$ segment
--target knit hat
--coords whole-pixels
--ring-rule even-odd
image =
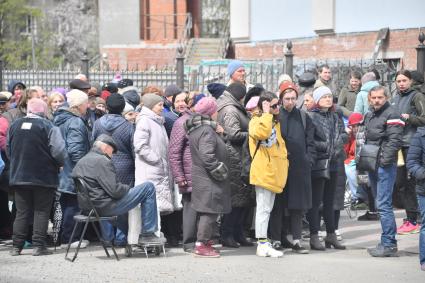
[[[194,107],[202,98],[206,97],[206,95],[202,93],[199,94],[194,97],[192,107]]]
[[[54,88],[51,92],[51,93],[55,92],[59,92],[60,93],[64,96],[65,96],[67,91],[66,90],[65,88],[60,87],[58,88]]]
[[[287,82],[293,83],[293,81],[291,77],[287,74],[283,74],[279,76],[278,81],[278,85],[279,87],[282,83]]]
[[[67,102],[70,108],[78,106],[88,101],[88,97],[86,93],[82,92],[82,91],[77,89],[73,89],[66,94]]]
[[[281,95],[284,91],[285,91],[289,89],[291,89],[295,91],[298,97],[298,89],[295,84],[294,84],[290,82],[284,82],[284,83],[280,85],[279,90]]]
[[[113,153],[116,153],[117,151],[117,146],[112,136],[106,134],[102,134],[95,140],[104,143],[112,147],[113,149]]]
[[[238,68],[244,67],[243,63],[241,61],[237,60],[233,60],[228,64],[227,69],[227,73],[230,78]]]
[[[128,103],[125,103],[125,106],[122,112],[122,115],[125,115],[130,112],[134,112],[135,110],[135,108]]]
[[[136,107],[140,104],[140,96],[137,91],[136,89],[129,89],[122,94],[126,102],[130,104],[135,108]]]
[[[317,103],[318,103],[321,98],[326,95],[332,95],[332,93],[330,89],[328,87],[324,86],[321,86],[317,88],[313,91],[313,98],[316,104]]]
[[[240,100],[246,95],[246,86],[240,83],[233,83],[229,85],[226,89],[235,99],[239,101]]]
[[[44,114],[44,116],[47,112],[47,105],[42,99],[38,98],[33,98],[29,100],[27,104],[27,113],[40,114]]]
[[[217,99],[222,95],[226,88],[226,85],[218,83],[211,83],[207,85],[207,89],[210,94],[215,98]]]
[[[170,85],[166,87],[164,93],[165,97],[170,97],[178,94],[182,92],[182,90],[176,85]]]
[[[150,93],[148,93],[144,95],[143,94],[142,99],[143,105],[148,108],[152,110],[153,107],[157,104],[164,101],[162,97],[156,94]]]
[[[259,99],[261,97],[257,96],[255,96],[251,98],[248,102],[246,106],[246,110],[250,111],[251,110],[255,109],[258,105]]]
[[[418,84],[423,84],[424,82],[424,74],[416,70],[412,70],[414,71],[411,71],[412,80],[413,80]]]
[[[215,99],[211,97],[204,97],[195,105],[194,109],[196,113],[203,115],[211,116],[212,115],[216,112],[217,112],[217,107],[218,109],[217,103]]]
[[[348,126],[351,126],[359,124],[363,121],[363,115],[361,113],[357,113],[356,112],[352,113],[349,117],[348,122]]]
[[[125,100],[123,96],[117,93],[113,93],[107,98],[106,102],[106,106],[110,114],[121,114],[125,106]]]

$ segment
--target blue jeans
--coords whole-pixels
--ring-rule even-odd
[[[126,237],[128,229],[128,223],[127,219],[128,217],[127,213],[122,215],[117,216],[117,226],[115,230],[114,227],[109,221],[101,221],[100,224],[101,231],[103,239],[110,242],[114,241],[115,246],[116,245],[126,245],[127,243],[127,237]],[[125,227],[125,230],[121,230],[119,227]]]
[[[113,200],[114,203],[109,208],[105,208],[100,211],[102,216],[107,216],[122,215],[126,213],[140,204],[141,206],[142,229],[141,234],[152,234],[158,230],[157,208],[156,199],[156,193],[154,185],[150,182],[145,182],[141,184],[130,189],[127,194],[118,200]],[[116,227],[122,231],[126,231],[126,227],[122,226],[122,222],[118,221]]]
[[[61,243],[64,244],[68,243],[72,233],[75,223],[74,216],[80,213],[80,209],[78,204],[77,195],[73,194],[65,193],[61,193],[60,202],[62,213],[61,237]],[[82,225],[79,225],[78,229],[77,229],[71,242],[74,242],[79,240],[82,230]]]
[[[420,231],[419,242],[419,247],[420,255],[419,253],[420,262],[421,264],[425,264],[425,196],[419,195],[417,195],[419,209],[422,222]]]
[[[397,242],[395,237],[397,229],[392,204],[392,194],[396,176],[397,168],[397,164],[393,164],[385,167],[379,167],[377,172],[369,172],[369,178],[375,200],[378,213],[379,213],[382,231],[381,238],[381,244],[386,247],[397,247]]]
[[[352,198],[354,200],[360,199],[364,201],[368,201],[367,193],[363,187],[358,185],[357,178],[357,173],[356,166],[355,162],[350,162],[349,164],[345,164],[345,171],[349,187],[351,192]]]

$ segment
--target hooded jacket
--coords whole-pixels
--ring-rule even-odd
[[[65,142],[65,148],[67,152],[67,156],[64,163],[63,169],[59,174],[60,182],[58,190],[63,193],[76,194],[74,183],[71,176],[72,171],[78,161],[89,152],[91,145],[91,141],[85,120],[72,112],[69,108],[64,107],[55,112],[54,118],[53,122],[55,126],[59,127],[63,138]]]
[[[112,162],[115,167],[118,182],[132,186],[134,185],[135,158],[133,146],[133,138],[135,129],[133,124],[129,122],[123,117],[121,115],[113,114],[106,114],[96,121],[93,128],[93,141],[102,134],[110,135],[113,139],[117,146],[117,152],[112,157]]]
[[[416,191],[418,195],[425,196],[425,127],[418,127],[416,134],[412,138],[409,150],[407,156],[406,161],[406,165],[408,170],[412,174],[416,181]]]

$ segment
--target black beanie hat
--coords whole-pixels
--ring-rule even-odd
[[[226,89],[226,85],[219,83],[211,83],[207,85],[207,88],[209,92],[214,98],[218,99],[223,93]]]
[[[226,89],[236,100],[240,101],[246,94],[246,86],[240,83],[231,83]]]
[[[124,97],[120,94],[116,93],[113,93],[107,98],[106,103],[107,108],[110,114],[117,114],[121,115],[121,114],[125,107],[125,101]]]

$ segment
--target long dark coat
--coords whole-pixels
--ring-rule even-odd
[[[226,214],[231,212],[231,196],[227,179],[223,181],[218,181],[211,176],[220,166],[220,162],[227,164],[227,155],[226,144],[222,139],[215,131],[211,125],[201,125],[189,132],[189,140],[192,157],[192,190],[191,199],[194,210],[198,212],[218,214]]]
[[[218,123],[224,127],[227,141],[227,148],[229,155],[229,172],[230,177],[229,179],[232,198],[232,207],[247,207],[254,204],[253,193],[252,186],[247,186],[243,181],[241,177],[241,171],[242,147],[245,141],[248,137],[248,133],[249,117],[243,105],[232,96],[229,92],[225,91],[223,95],[218,100]]]
[[[289,209],[306,210],[310,209],[312,205],[311,180],[310,176],[311,165],[315,157],[315,149],[313,137],[314,133],[314,127],[311,120],[305,112],[305,129],[302,120],[300,110],[295,108],[290,112],[281,108],[279,117],[281,128],[281,134],[285,141],[288,153],[289,166],[287,184],[283,191],[285,207]]]

